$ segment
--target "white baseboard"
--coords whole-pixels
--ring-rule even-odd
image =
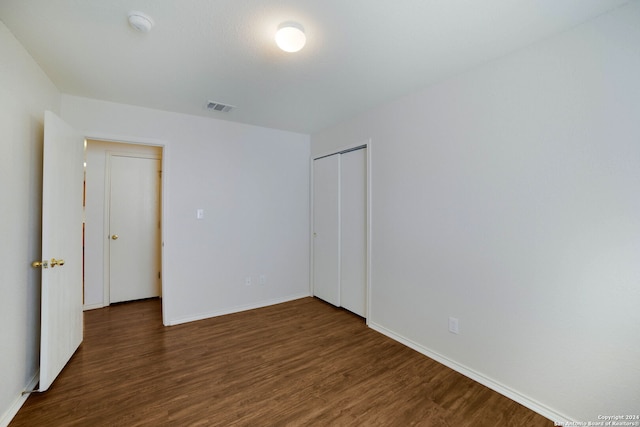
[[[369,327],[394,340],[413,349],[426,356],[483,385],[524,406],[543,416],[552,421],[557,425],[577,425],[575,421],[532,399],[502,384],[448,358],[398,334],[374,322],[370,322]]]
[[[20,394],[14,401],[7,411],[0,418],[0,427],[7,427],[12,420],[26,401],[30,394]],[[39,381],[39,368],[35,374],[29,382],[25,387],[25,390],[33,390]]]
[[[86,311],[95,309],[104,308],[105,306],[104,304],[100,303],[96,304],[87,304],[83,305],[83,311]]]
[[[165,325],[168,326],[172,326],[184,323],[206,319],[223,315],[235,313],[260,308],[265,307],[311,296],[311,295],[307,293],[305,294],[300,294],[287,296],[279,298],[261,301],[256,303],[232,307],[228,309],[199,314],[197,315],[178,318],[169,320]]]

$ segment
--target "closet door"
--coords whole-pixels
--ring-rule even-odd
[[[340,154],[340,235],[340,302],[343,307],[365,318],[366,296],[366,148]]]
[[[340,221],[339,217],[340,209],[340,187],[340,155],[334,155],[314,160],[313,165],[313,276],[313,291],[314,295],[336,306],[340,306]]]

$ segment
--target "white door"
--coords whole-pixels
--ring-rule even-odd
[[[340,230],[339,211],[340,155],[334,155],[314,160],[313,165],[313,276],[313,294],[318,297],[337,306],[340,306]]]
[[[43,162],[42,252],[41,265],[42,274],[41,285],[41,330],[39,391],[46,391],[62,370],[82,341],[83,336],[82,263],[82,225],[84,138],[53,113],[46,111],[45,116]]]
[[[365,318],[366,312],[366,175],[366,148],[340,154],[340,228],[341,232],[340,247],[341,265],[340,280],[340,298],[341,306]]]
[[[121,155],[110,155],[109,230],[109,290],[111,303],[134,300],[159,296],[161,287],[160,268],[160,180],[161,161],[156,158],[146,158]]]

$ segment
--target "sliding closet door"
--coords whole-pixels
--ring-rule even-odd
[[[314,181],[313,188],[313,281],[314,295],[337,306],[341,306],[361,316],[366,317],[366,282],[367,214],[366,147],[355,150],[343,152],[314,160],[313,165]]]
[[[313,270],[313,291],[314,295],[336,306],[340,305],[340,223],[339,217],[340,207],[340,191],[339,187],[340,179],[340,155],[334,155],[314,160],[313,165]]]
[[[340,304],[345,308],[365,318],[366,294],[366,148],[340,154],[340,227],[341,231],[340,242]]]

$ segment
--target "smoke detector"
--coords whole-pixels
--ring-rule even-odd
[[[128,15],[128,20],[131,27],[140,32],[146,33],[150,31],[154,25],[153,19],[147,15],[141,12],[137,11],[131,11]]]

